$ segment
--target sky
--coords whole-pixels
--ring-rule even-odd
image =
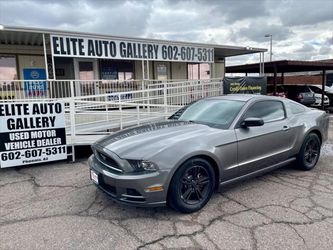
[[[73,31],[89,32],[112,35],[150,38],[209,43],[238,46],[246,46],[269,49],[270,41],[264,34],[271,34],[273,43],[273,60],[312,60],[333,59],[333,0],[327,0],[189,0],[178,1],[174,0],[52,0],[0,0],[0,25],[10,25],[46,28]],[[233,57],[226,59],[227,65],[234,65],[255,62],[259,62],[259,54],[254,55]],[[269,51],[265,56],[265,61],[269,60]]]

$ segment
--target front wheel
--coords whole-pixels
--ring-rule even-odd
[[[310,170],[314,168],[318,161],[320,155],[321,143],[319,138],[317,134],[313,133],[309,133],[311,134],[307,135],[303,143],[297,158],[298,162],[298,167],[303,170]]]
[[[168,204],[175,209],[181,212],[186,213],[191,213],[200,210],[209,200],[214,190],[215,183],[215,179],[214,170],[210,163],[204,159],[198,158],[194,158],[187,161],[177,170],[172,179],[169,190],[168,197]]]

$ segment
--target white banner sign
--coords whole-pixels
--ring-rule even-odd
[[[140,42],[121,40],[110,40],[82,37],[76,37],[51,35],[51,48],[53,56],[66,57],[96,58],[111,59],[145,60],[166,61],[192,62],[203,63],[214,63],[214,48],[206,47],[171,45],[159,43]]]
[[[64,111],[64,102],[52,102],[48,103],[42,102],[34,102],[32,103],[0,103],[0,167],[3,168],[15,166],[26,165],[36,163],[67,159],[67,154]]]

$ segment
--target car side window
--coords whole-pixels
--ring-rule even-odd
[[[317,87],[309,87],[311,88],[313,92],[321,94],[321,89]]]
[[[282,102],[278,101],[261,101],[252,105],[246,112],[244,118],[254,117],[263,119],[265,123],[284,119],[285,117],[285,111]]]
[[[291,111],[293,114],[297,114],[301,113],[305,111],[305,108],[299,104],[298,103],[290,102],[289,101],[289,106]]]

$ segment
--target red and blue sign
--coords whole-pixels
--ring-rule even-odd
[[[33,97],[42,97],[47,95],[47,86],[46,77],[46,73],[45,69],[41,68],[26,68],[24,69],[23,70],[24,80],[29,80],[24,82],[24,88],[26,96]]]

